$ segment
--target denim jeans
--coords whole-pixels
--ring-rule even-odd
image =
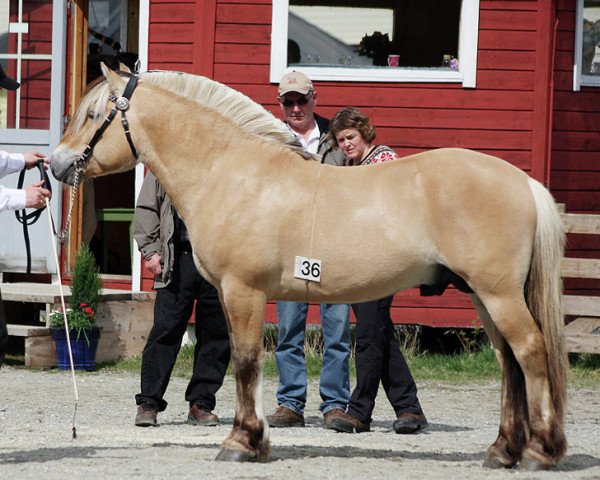
[[[279,384],[277,394],[278,404],[303,415],[307,396],[307,378],[304,348],[305,331],[308,306],[306,303],[281,301],[276,304],[279,326],[278,344],[275,353],[279,376]],[[324,344],[323,359],[320,378],[320,394],[322,401],[319,408],[323,414],[335,408],[345,409],[350,396],[349,387],[349,361],[350,353],[349,330],[349,321],[350,305],[320,304],[320,310]]]

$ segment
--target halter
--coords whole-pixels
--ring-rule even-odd
[[[135,158],[138,159],[139,155],[133,143],[130,132],[126,112],[129,108],[130,104],[130,99],[137,85],[139,78],[137,75],[131,75],[121,97],[116,97],[112,92],[108,99],[115,104],[102,124],[97,130],[79,158],[74,161],[75,171],[75,176],[73,182],[73,187],[71,192],[70,205],[65,228],[60,233],[59,238],[61,242],[65,241],[70,225],[76,193],[80,183],[80,176],[82,176],[87,162],[92,154],[95,147],[108,127],[112,122],[118,111],[121,111],[121,120],[129,146]]]

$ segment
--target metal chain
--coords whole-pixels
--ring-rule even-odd
[[[80,176],[83,170],[83,166],[76,164],[75,175],[71,192],[69,210],[65,226],[58,235],[57,235],[62,245],[65,241],[70,227],[74,207],[75,199],[77,192],[79,186]]]

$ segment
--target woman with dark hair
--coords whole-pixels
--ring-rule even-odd
[[[399,347],[390,313],[393,296],[378,300],[352,304],[357,321],[355,330],[356,342],[355,358],[357,377],[357,384],[351,396],[346,413],[332,421],[331,428],[340,432],[358,433],[370,430],[371,418],[380,381],[397,417],[393,424],[395,432],[401,434],[413,433],[426,427],[427,423],[418,399],[416,385]],[[329,135],[331,142],[345,154],[346,159],[344,165],[348,166],[381,163],[398,158],[396,153],[390,147],[372,144],[376,136],[375,129],[366,116],[356,108],[348,107],[338,112],[331,121]]]

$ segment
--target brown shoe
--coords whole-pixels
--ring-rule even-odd
[[[404,413],[399,415],[396,421],[394,421],[393,426],[394,431],[398,434],[411,434],[423,429],[427,427],[428,423],[425,416],[422,414]]]
[[[281,406],[279,406],[274,414],[266,416],[270,427],[278,428],[293,427],[304,427],[305,425],[304,416],[299,414],[288,408]]]
[[[359,433],[366,432],[370,431],[370,424],[364,423],[357,418],[352,415],[347,413],[341,412],[341,415],[337,415],[331,420],[328,428],[330,428],[338,432],[347,433]]]
[[[327,429],[333,429],[331,425],[331,422],[336,418],[343,418],[345,414],[344,411],[338,408],[335,408],[330,410],[324,414],[324,418],[323,427]]]
[[[135,420],[135,425],[140,427],[157,426],[157,419],[158,409],[152,404],[148,402],[139,404],[137,414]]]
[[[200,426],[216,426],[220,425],[220,422],[218,416],[214,414],[209,410],[197,405],[193,405],[189,411],[188,418],[186,423],[191,425]]]

